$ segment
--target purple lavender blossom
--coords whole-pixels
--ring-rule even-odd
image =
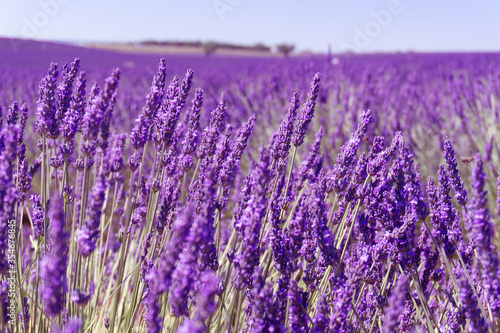
[[[123,165],[123,156],[126,139],[126,135],[124,134],[119,134],[114,138],[113,143],[114,143],[112,149],[110,156],[109,165],[109,171],[112,172],[118,172],[122,169]]]
[[[300,257],[300,252],[304,239],[304,232],[305,224],[308,220],[308,207],[307,202],[309,198],[307,196],[303,195],[299,201],[298,207],[295,211],[289,226],[284,232],[287,234],[288,242],[288,246],[290,253],[290,260],[296,260]]]
[[[192,81],[194,73],[192,69],[188,69],[183,80],[179,93],[179,106],[178,104],[179,109],[182,109],[188,96],[192,83]]]
[[[317,313],[313,320],[313,325],[311,333],[322,333],[327,332],[328,328],[330,311],[330,307],[328,303],[326,295],[322,295],[319,300],[317,306]]]
[[[107,141],[109,134],[109,123],[111,119],[114,97],[120,75],[120,71],[116,68],[110,77],[106,81],[105,89],[102,91],[101,96],[98,97],[96,93],[98,90],[95,84],[92,88],[91,97],[89,101],[90,105],[88,110],[86,111],[82,120],[82,134],[85,141],[81,151],[87,156],[93,153],[95,150],[99,133],[101,131],[101,146],[103,141]]]
[[[465,317],[464,312],[460,309],[452,310],[451,308],[447,313],[447,321],[448,327],[452,332],[456,332],[460,331],[462,326],[465,325]]]
[[[283,274],[287,274],[291,271],[290,267],[292,263],[290,259],[290,254],[288,249],[287,244],[286,234],[284,234],[279,226],[273,223],[270,234],[270,241],[272,249],[274,265],[277,271]]]
[[[82,119],[85,111],[86,86],[87,81],[86,78],[86,72],[81,71],[76,81],[76,85],[70,105],[71,109],[78,115],[78,123]],[[93,94],[98,94],[98,88],[97,83],[92,87],[91,96],[92,99]]]
[[[17,101],[16,101],[12,103],[8,110],[7,117],[7,125],[15,125],[19,117],[19,106]]]
[[[60,121],[64,119],[67,112],[70,106],[72,91],[73,84],[77,74],[80,67],[80,58],[76,58],[70,65],[66,63],[63,68],[63,74],[62,72],[63,79],[62,83],[57,87],[57,98],[58,106],[56,114],[56,118]]]
[[[165,292],[170,289],[172,278],[172,274],[176,266],[176,263],[189,235],[190,229],[193,222],[193,216],[195,208],[193,203],[189,203],[179,214],[176,220],[173,222],[171,239],[167,242],[166,247],[159,260],[158,267],[158,275],[161,282],[159,283],[158,292]]]
[[[208,125],[203,132],[202,137],[201,143],[197,151],[197,155],[199,159],[210,157],[215,153],[215,149],[218,138],[224,127],[226,108],[224,98],[224,96],[221,96],[221,99],[216,109],[212,111],[210,121]]]
[[[298,191],[302,190],[304,186],[305,180],[314,181],[318,178],[319,172],[322,168],[323,160],[322,156],[320,154],[321,141],[324,134],[324,130],[322,126],[319,131],[316,133],[315,140],[309,151],[307,156],[304,160],[299,169],[298,175],[295,181],[295,186]]]
[[[58,74],[57,64],[51,63],[47,76],[40,82],[40,88],[37,111],[36,131],[41,136],[45,136],[49,138],[56,139],[59,135],[59,131],[58,122],[56,117],[57,107],[57,103],[55,95],[56,93],[56,82]]]
[[[146,104],[143,108],[141,113],[130,135],[132,143],[136,149],[142,148],[151,137],[151,127],[155,118],[157,117],[157,114],[160,109],[164,95],[164,91],[166,72],[166,62],[164,58],[161,58],[158,71],[153,80],[150,91],[146,98]]]
[[[17,204],[17,200],[19,195],[14,180],[14,169],[16,157],[17,139],[19,132],[19,125],[8,125],[3,127],[0,133],[0,141],[3,141],[3,149],[0,150],[0,237],[0,273],[4,273],[10,267],[7,260],[8,254],[8,221],[15,221],[15,215]]]
[[[251,285],[251,279],[255,268],[259,263],[260,252],[259,239],[262,225],[262,221],[265,215],[267,207],[265,201],[265,197],[263,198],[261,193],[257,192],[250,197],[247,208],[243,211],[243,215],[241,217],[243,228],[243,243],[245,245],[235,259],[234,264],[237,273],[235,281],[237,288],[242,289]],[[255,178],[259,176],[256,172],[254,181],[259,181]]]
[[[170,104],[172,100],[179,97],[180,93],[179,82],[179,78],[177,75],[173,77],[165,94],[164,107],[168,107]]]
[[[289,320],[290,328],[292,332],[306,333],[310,331],[308,326],[309,322],[307,311],[308,307],[308,293],[303,291],[302,288],[300,288],[295,280],[291,280],[290,286],[288,294],[288,299],[290,303],[289,316]]]
[[[472,333],[488,332],[488,325],[485,320],[482,316],[481,312],[478,306],[478,301],[474,294],[472,289],[463,271],[459,270],[458,274],[459,298],[463,306],[463,310],[466,318],[470,320],[469,322],[468,331]]]
[[[180,196],[181,182],[175,177],[169,179],[165,187],[165,195],[159,213],[157,214],[157,218],[155,222],[156,228],[161,236],[166,228],[170,229],[174,217],[176,212],[177,203]]]
[[[44,311],[49,315],[53,317],[61,313],[65,304],[65,300],[67,289],[66,271],[68,264],[68,234],[64,231],[65,225],[65,219],[62,199],[57,194],[51,196],[50,209],[50,243],[51,247],[49,252],[47,252],[41,261],[40,266],[40,277],[42,281],[41,295],[41,299],[44,305]]]
[[[203,90],[199,88],[195,92],[195,97],[192,102],[192,108],[188,115],[188,127],[186,132],[184,141],[182,142],[183,150],[183,154],[187,155],[191,154],[195,152],[199,144],[199,125],[200,113],[203,101]]]
[[[180,327],[178,332],[191,333],[201,333],[206,332],[207,328],[205,323],[215,308],[214,298],[218,291],[218,279],[213,272],[204,272],[200,278],[200,283],[201,287],[197,296],[197,305],[195,314],[193,319],[187,321]]]
[[[195,223],[198,223],[198,228],[196,238],[197,246],[199,250],[198,265],[198,270],[203,271],[208,268],[216,272],[219,266],[217,255],[217,250],[215,246],[215,212],[217,205],[215,200],[216,198],[216,191],[214,173],[214,169],[209,169],[200,172],[199,181],[199,193],[196,197],[196,209],[197,215]]]
[[[164,145],[165,148],[172,146],[174,141],[176,141],[179,133],[175,133],[176,126],[179,119],[181,109],[178,106],[179,100],[177,96],[170,101],[170,104],[160,111],[157,120],[157,125],[159,136],[159,138]]]
[[[280,124],[277,130],[274,134],[272,138],[270,149],[272,158],[276,160],[279,159],[284,159],[288,156],[291,145],[292,136],[294,128],[294,123],[296,119],[297,115],[297,111],[299,104],[299,95],[296,91],[291,98],[286,116]]]
[[[334,237],[330,229],[327,225],[327,221],[328,215],[327,206],[323,199],[325,197],[325,193],[321,191],[319,184],[312,187],[311,195],[309,199],[309,217],[312,221],[316,236],[317,236],[317,243],[322,253],[326,265],[333,265],[339,258],[335,245]]]
[[[82,319],[75,317],[68,319],[66,313],[66,322],[63,318],[63,322],[64,328],[62,329],[54,329],[53,331],[56,333],[78,333],[82,331],[84,326],[83,327],[84,323]]]
[[[352,325],[348,319],[348,315],[352,307],[352,300],[359,277],[355,276],[348,278],[337,278],[334,282],[334,290],[336,290],[336,300],[333,307],[329,325],[329,329],[334,332],[352,332]]]
[[[179,133],[176,133],[176,128],[180,115],[181,110],[180,105],[180,89],[178,86],[178,78],[176,75],[171,82],[167,91],[165,94],[165,99],[154,120],[158,132],[153,135],[153,139],[157,144],[162,143],[166,149],[171,146],[178,137]],[[136,121],[141,121],[140,119]]]
[[[225,161],[221,171],[219,175],[219,181],[226,189],[232,185],[236,172],[239,166],[240,161],[244,151],[247,145],[249,137],[252,132],[255,122],[256,116],[254,115],[249,118],[247,122],[243,124],[239,130],[232,149],[226,161]]]
[[[33,216],[32,214],[34,228],[34,232],[37,237],[43,236],[44,234],[44,212],[43,208],[41,204],[41,196],[39,195],[32,195],[31,198],[33,205]]]
[[[121,73],[119,69],[114,69],[110,77],[106,79],[105,87],[101,94],[100,98],[96,100],[99,110],[101,111],[97,113],[102,117],[96,125],[100,127],[100,134],[99,145],[104,151],[108,145],[108,141],[110,134],[110,123],[112,118],[113,112],[114,107],[116,102],[116,92]]]
[[[308,98],[305,103],[302,109],[295,128],[294,133],[292,137],[292,142],[296,147],[301,145],[304,141],[305,135],[307,131],[308,126],[314,116],[314,111],[316,104],[316,100],[318,96],[320,84],[321,73],[316,73],[311,84],[310,92]]]
[[[233,144],[231,139],[232,133],[234,127],[231,125],[227,125],[225,131],[220,139],[217,145],[214,157],[214,175],[215,179],[218,179],[221,170],[229,155],[232,150],[232,144]]]
[[[63,333],[80,333],[83,328],[83,320],[79,318],[71,318],[67,323],[64,328]]]
[[[273,293],[272,286],[264,281],[261,268],[257,268],[252,276],[252,281],[251,285],[253,286],[250,292],[250,296],[252,308],[252,315],[247,324],[251,327],[251,332],[281,332],[285,329],[279,321],[279,315],[278,313],[279,309],[273,299]]]
[[[400,322],[399,318],[404,308],[405,299],[405,295],[407,294],[408,283],[409,281],[408,276],[401,276],[398,280],[396,286],[391,290],[391,294],[388,301],[389,307],[386,312],[384,320],[383,331],[385,333],[395,332],[398,327]]]
[[[29,173],[28,161],[24,153],[22,153],[21,156],[18,156],[19,160],[18,165],[17,175],[16,175],[18,187],[19,196],[19,200],[22,201],[26,200],[27,193],[31,188],[32,177]]]
[[[447,242],[445,242],[445,248],[446,252],[450,257],[455,252],[456,246],[460,241],[463,241],[462,230],[459,213],[454,206],[451,200],[452,198],[450,194],[451,186],[451,180],[448,173],[441,166],[438,172],[439,179],[438,194],[438,198],[441,204],[441,218],[445,219],[448,225],[447,230]]]
[[[455,192],[455,196],[457,200],[460,205],[465,206],[467,202],[467,193],[465,189],[464,190],[464,185],[460,177],[456,162],[455,153],[449,138],[446,138],[444,145],[444,149],[443,156],[447,164],[448,171],[451,179],[451,184]]]
[[[159,297],[161,294],[160,290],[158,289],[160,282],[157,270],[154,268],[149,271],[145,277],[149,289],[147,296],[147,311],[146,320],[148,331],[148,333],[160,333],[162,329],[163,318],[161,316],[161,304],[159,300]]]
[[[87,107],[88,108],[90,108],[95,102],[99,97],[100,89],[100,85],[97,83],[99,82],[94,82],[92,86],[91,87],[88,98]]]
[[[206,238],[212,233],[208,230],[204,230],[212,219],[214,208],[207,207],[205,214],[201,214],[196,217],[191,228],[184,247],[180,256],[179,261],[172,275],[172,285],[170,301],[173,316],[188,316],[188,295],[194,288],[194,281],[196,277],[196,271],[197,255],[199,251],[207,253],[207,250],[210,251],[210,245],[202,243],[211,240]],[[207,262],[202,262],[202,265],[207,265]],[[202,244],[206,248],[202,250]],[[211,206],[215,206],[212,202]],[[212,215],[205,215],[209,213]]]
[[[333,169],[329,170],[327,174],[327,191],[330,192],[334,190],[340,194],[347,187],[353,168],[353,164],[359,148],[361,141],[365,134],[368,126],[372,119],[371,111],[367,110],[361,114],[361,122],[358,126],[356,131],[352,135],[350,140],[341,147],[341,151],[338,155],[336,163]]]
[[[79,246],[79,251],[82,256],[87,257],[91,255],[95,249],[97,241],[99,237],[100,229],[100,224],[106,189],[108,185],[105,177],[103,176],[98,177],[98,178],[92,194],[91,201],[86,213],[87,217],[81,229],[78,230],[77,235],[77,239]]]
[[[381,169],[383,167],[387,164],[390,159],[394,154],[402,141],[402,132],[396,132],[395,136],[392,142],[390,147],[383,151],[381,149],[381,140],[376,138],[374,140],[371,151],[370,150],[369,161],[367,167],[367,173],[370,175],[374,175],[378,173]]]
[[[284,273],[279,279],[277,283],[277,289],[274,295],[275,300],[274,304],[276,308],[277,314],[277,318],[274,319],[284,326],[285,323],[287,312],[286,313],[288,302],[288,298],[289,288],[291,277],[290,273]]]
[[[469,205],[469,218],[472,224],[472,236],[478,252],[478,258],[482,268],[482,273],[484,277],[484,283],[485,295],[487,298],[492,312],[496,318],[500,318],[500,282],[497,276],[497,272],[499,268],[499,262],[497,250],[493,241],[495,237],[493,226],[487,206],[487,193],[484,189],[486,176],[483,170],[483,163],[479,153],[475,158],[476,162],[472,174],[472,188],[471,199]]]
[[[82,120],[82,135],[84,140],[91,146],[82,148],[82,152],[87,156],[91,154],[95,149],[96,141],[98,137],[100,125],[103,118],[104,114],[98,105],[98,99],[96,98],[91,106],[89,110],[86,111]]]
[[[64,118],[62,120],[62,134],[64,141],[64,143],[60,145],[59,149],[62,156],[69,158],[73,152],[74,148],[74,139],[77,132],[80,128],[84,112],[85,98],[85,87],[86,83],[85,72],[82,72],[79,77],[77,83],[76,90],[70,104],[71,105],[65,112]]]
[[[261,160],[257,168],[253,170],[250,182],[251,194],[247,202],[247,206],[243,211],[239,222],[243,230],[243,242],[245,245],[235,259],[234,263],[237,274],[235,283],[237,288],[242,289],[251,285],[252,277],[255,267],[259,265],[260,250],[259,241],[263,218],[265,217],[267,207],[266,188],[267,180],[269,176],[267,172],[267,168],[269,163],[269,156],[267,151],[261,153]]]
[[[23,141],[25,130],[25,128],[28,116],[28,107],[24,104],[23,104],[20,109],[20,114],[21,112],[19,123],[20,128],[19,131],[17,141],[17,143],[20,147],[23,143]]]

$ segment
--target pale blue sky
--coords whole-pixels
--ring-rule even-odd
[[[283,42],[295,44],[299,50],[311,50],[325,52],[330,44],[333,51],[352,49],[362,52],[387,51],[500,51],[500,1],[494,0],[412,0],[200,0],[0,0],[0,36],[16,36],[42,40],[75,41],[136,41],[148,39],[163,40],[212,40],[245,44],[264,43],[271,46]]]

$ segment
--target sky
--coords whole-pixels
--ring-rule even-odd
[[[41,40],[83,42],[121,42],[149,40],[216,41],[247,45],[262,43],[272,46],[282,43],[294,44],[298,51],[326,52],[330,46],[332,52],[353,51],[357,52],[456,51],[500,51],[500,19],[500,1],[494,0],[351,0],[118,0],[0,0],[0,36]]]

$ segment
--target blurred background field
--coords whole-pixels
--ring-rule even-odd
[[[497,129],[500,115],[500,53],[462,53],[326,54],[264,57],[247,55],[215,54],[208,56],[202,54],[157,54],[122,52],[48,42],[2,39],[0,43],[0,105],[5,111],[13,100],[28,104],[30,123],[34,123],[39,79],[44,76],[50,62],[63,64],[79,57],[90,82],[96,81],[102,84],[113,68],[120,68],[123,74],[118,90],[116,112],[113,119],[114,127],[125,134],[130,131],[142,107],[160,56],[165,56],[167,63],[167,81],[175,75],[182,76],[188,67],[194,70],[194,86],[205,89],[205,106],[201,116],[202,126],[207,124],[211,111],[215,108],[222,92],[227,100],[229,122],[238,125],[252,114],[258,114],[256,132],[251,138],[254,156],[259,146],[267,144],[270,136],[285,114],[289,96],[295,91],[307,91],[310,79],[315,72],[322,72],[322,85],[310,137],[306,143],[312,144],[314,134],[322,123],[326,134],[322,143],[327,165],[333,165],[339,149],[355,128],[361,112],[369,108],[373,111],[374,123],[370,128],[370,137],[381,134],[389,144],[396,131],[402,131],[418,162],[424,179],[435,173],[442,160],[442,150],[445,137],[449,137],[456,148],[459,157],[470,157],[479,152],[486,158],[493,193],[497,172],[493,166],[500,161],[497,144],[500,134]],[[471,169],[467,164],[459,165],[463,177],[467,179]],[[302,154],[307,153],[307,147],[302,147]],[[35,141],[29,144],[35,148]]]

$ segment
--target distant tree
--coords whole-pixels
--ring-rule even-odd
[[[205,55],[209,56],[210,55],[214,53],[219,48],[219,44],[215,42],[210,41],[203,44],[203,48]]]
[[[279,52],[284,55],[283,56],[287,57],[295,48],[295,46],[290,44],[280,44],[276,46],[278,51]]]
[[[254,51],[255,50],[258,51],[262,51],[269,52],[270,50],[270,48],[262,43],[258,43],[253,46]]]

